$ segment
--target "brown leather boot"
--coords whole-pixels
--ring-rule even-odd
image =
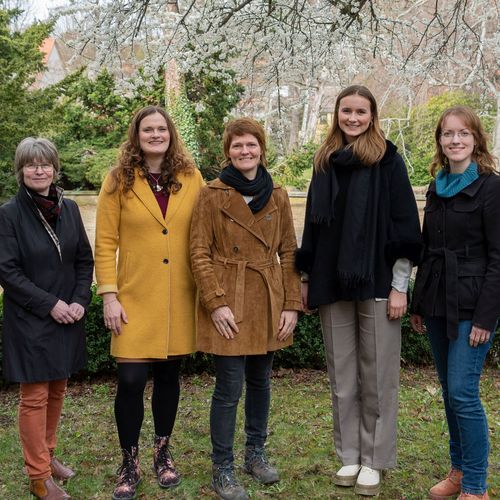
[[[461,492],[461,493],[457,499],[458,500],[489,500],[489,496],[487,490],[485,493],[477,495],[478,494],[473,494]]]
[[[451,468],[446,478],[438,483],[430,489],[429,494],[429,498],[433,500],[441,500],[454,499],[460,493],[461,489],[461,481],[463,475],[461,471]]]
[[[37,498],[41,500],[67,500],[71,498],[68,494],[53,481],[52,477],[44,479],[34,479],[30,480],[30,492]]]
[[[56,457],[52,457],[50,465],[53,478],[57,480],[65,481],[75,476],[75,472],[70,468],[59,461]]]

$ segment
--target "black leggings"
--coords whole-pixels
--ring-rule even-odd
[[[130,451],[132,447],[137,447],[144,414],[144,404],[143,397],[148,375],[149,367],[152,366],[153,380],[152,411],[156,436],[170,436],[173,429],[177,412],[180,390],[179,377],[181,358],[169,361],[138,363],[118,363],[118,387],[115,400],[115,415],[121,448]]]

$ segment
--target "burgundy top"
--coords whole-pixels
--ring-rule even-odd
[[[163,217],[165,218],[166,213],[168,205],[169,198],[169,194],[165,192],[166,191],[160,187],[159,180],[162,174],[154,174],[150,172],[149,174],[148,181],[152,189],[154,195],[159,205],[162,212]]]

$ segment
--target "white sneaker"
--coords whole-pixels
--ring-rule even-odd
[[[375,496],[379,494],[380,490],[381,482],[381,478],[380,471],[370,468],[371,467],[362,466],[357,478],[355,485],[354,492],[360,495]]]
[[[361,468],[361,465],[357,464],[351,465],[341,467],[334,476],[333,480],[334,484],[342,486],[352,486],[356,483],[356,479]]]

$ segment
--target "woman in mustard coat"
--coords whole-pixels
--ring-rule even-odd
[[[212,447],[213,474],[212,485],[220,498],[231,500],[248,498],[246,491],[235,479],[233,465],[233,446],[237,406],[241,395],[244,379],[246,383],[245,418],[246,448],[245,455],[245,471],[265,485],[279,481],[277,470],[269,464],[264,450],[270,402],[270,377],[274,351],[290,345],[297,318],[297,311],[301,310],[299,277],[294,268],[295,235],[290,205],[286,191],[274,185],[266,167],[266,147],[264,130],[258,122],[243,117],[227,124],[224,134],[224,150],[226,165],[219,178],[202,189],[193,217],[191,232],[191,256],[194,274],[199,290],[201,306],[198,312],[198,350],[215,354],[216,384],[212,400],[210,420]]]
[[[118,386],[115,403],[115,413],[123,460],[113,498],[121,500],[135,498],[136,487],[140,480],[138,460],[138,441],[144,413],[143,394],[151,365],[154,379],[152,406],[155,427],[154,468],[160,486],[166,488],[178,485],[181,477],[174,466],[169,449],[169,439],[174,425],[179,398],[179,372],[182,356],[195,351],[195,301],[196,291],[189,260],[189,231],[194,203],[204,181],[185,150],[172,121],[162,107],[147,106],[136,113],[129,127],[128,139],[122,146],[118,164],[105,179],[98,200],[96,224],[96,272],[99,294],[103,296],[105,325],[112,331],[111,353],[118,361]]]

